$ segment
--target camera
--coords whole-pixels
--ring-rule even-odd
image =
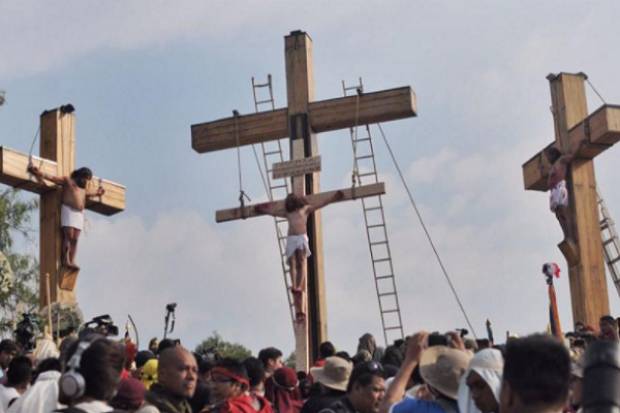
[[[37,323],[36,321],[37,317],[30,313],[24,313],[22,316],[22,320],[17,324],[16,329],[14,333],[16,338],[17,343],[19,344],[24,351],[30,351],[34,349],[36,344],[35,339],[36,334],[38,330]]]
[[[79,336],[83,337],[87,336],[86,335],[94,333],[103,335],[104,336],[118,336],[119,332],[118,326],[114,325],[113,321],[110,316],[110,315],[106,314],[95,317],[90,321],[84,324]]]
[[[583,413],[616,413],[620,412],[620,373],[620,344],[615,342],[605,341],[597,341],[590,344],[586,351],[584,361],[583,402]]]
[[[174,312],[176,308],[177,304],[178,303],[170,303],[166,305],[166,310],[169,312]]]

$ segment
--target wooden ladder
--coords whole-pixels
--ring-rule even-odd
[[[401,314],[386,223],[381,194],[373,197],[363,198],[361,200],[367,237],[371,259],[384,337],[386,346],[392,344],[394,340],[404,338]],[[354,157],[354,164],[357,171],[357,185],[362,185],[379,182],[376,165],[371,133],[369,125],[357,125],[362,133],[356,132],[354,128],[350,128],[350,134]],[[343,80],[342,83],[344,96],[354,95],[358,90],[363,93],[363,82],[359,77],[359,84],[348,88]]]
[[[289,183],[286,178],[272,179],[272,169],[274,163],[281,162],[285,160],[283,149],[282,140],[276,140],[260,144],[262,153],[263,165],[265,173],[264,182],[269,200],[283,199],[290,193]],[[275,217],[274,221],[280,257],[281,266],[285,285],[287,298],[291,317],[291,321],[295,324],[295,316],[291,286],[290,271],[287,260],[286,253],[286,242],[288,227],[286,218]],[[258,112],[269,110],[275,110],[275,104],[273,96],[272,77],[268,73],[266,82],[262,83],[256,83],[255,78],[252,76],[252,86],[255,111]],[[253,145],[253,150],[256,150],[255,145]]]
[[[599,209],[601,236],[605,258],[610,275],[620,297],[620,241],[617,234],[614,221],[611,217],[603,199],[597,189],[597,198]]]

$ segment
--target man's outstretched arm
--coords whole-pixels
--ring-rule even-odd
[[[286,212],[282,211],[278,208],[275,208],[276,203],[272,202],[268,202],[266,203],[259,204],[254,207],[254,211],[258,214],[270,215],[275,217],[279,217],[286,218]]]
[[[36,166],[29,166],[27,171],[31,173],[39,180],[47,180],[52,182],[58,185],[67,185],[68,177],[59,177],[48,174],[42,171]]]
[[[308,212],[311,213],[328,205],[331,203],[339,201],[343,199],[344,197],[344,193],[340,190],[336,191],[332,197],[326,199],[315,204],[310,204],[308,208]]]

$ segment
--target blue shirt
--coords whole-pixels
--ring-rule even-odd
[[[433,401],[429,401],[417,399],[413,398],[407,395],[403,400],[393,405],[390,410],[390,413],[445,413],[445,411],[440,405]]]

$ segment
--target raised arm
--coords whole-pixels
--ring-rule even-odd
[[[408,339],[406,345],[406,351],[405,358],[399,370],[387,390],[384,398],[379,408],[379,413],[388,413],[392,405],[402,400],[406,390],[406,386],[415,368],[419,363],[422,352],[428,347],[428,333],[424,331],[417,333]]]
[[[576,147],[570,149],[565,152],[560,159],[560,163],[561,162],[568,164],[573,161],[580,150],[585,146],[588,141],[587,138],[583,138],[585,139],[580,140],[576,146]]]
[[[258,214],[270,215],[275,217],[279,217],[286,218],[286,212],[275,207],[277,203],[271,202],[259,204],[254,207],[254,211]]]
[[[50,181],[58,185],[66,185],[68,182],[68,178],[63,176],[64,177],[59,177],[48,174],[42,171],[36,166],[28,166],[28,172],[32,173],[39,181],[46,180]]]
[[[343,199],[344,197],[344,193],[340,190],[335,192],[333,196],[322,201],[318,202],[315,204],[310,204],[308,207],[308,213],[312,213],[319,209],[323,208],[331,203],[339,201]]]

